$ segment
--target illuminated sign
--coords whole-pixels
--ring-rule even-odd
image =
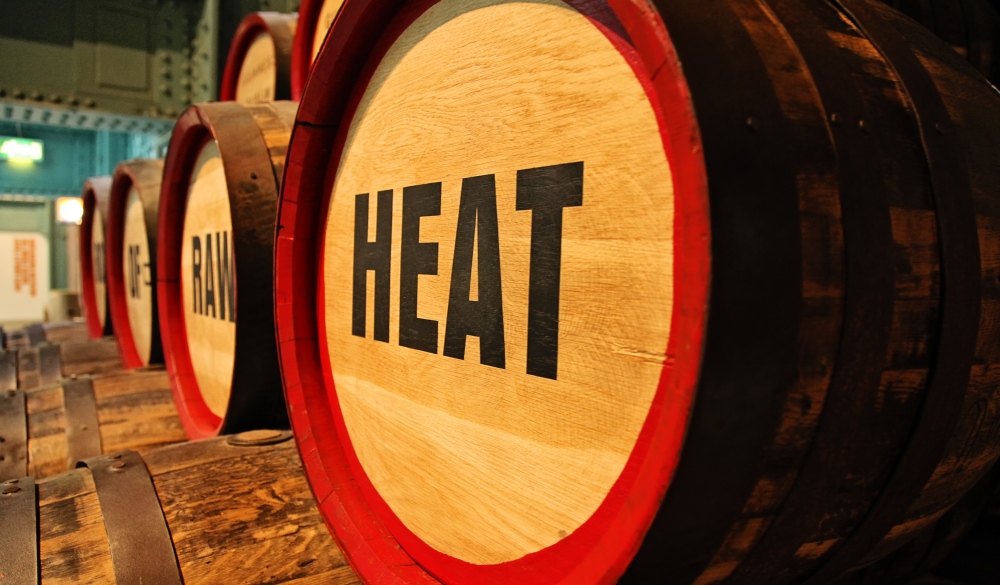
[[[38,162],[43,161],[43,142],[39,140],[34,140],[12,137],[6,137],[0,136],[0,160],[13,160]]]

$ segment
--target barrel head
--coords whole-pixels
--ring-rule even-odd
[[[277,74],[276,69],[276,54],[274,40],[270,33],[261,30],[250,43],[240,68],[236,86],[235,101],[242,103],[249,103],[273,101],[276,95]]]
[[[133,184],[126,199],[125,218],[123,237],[124,246],[122,258],[122,268],[125,284],[125,302],[128,314],[128,324],[139,356],[143,364],[149,364],[153,339],[153,294],[149,236],[144,215],[144,208],[137,189]]]
[[[309,196],[321,187],[321,222],[315,232],[292,231],[290,239],[316,237],[321,245],[316,286],[319,366],[325,400],[304,389],[318,381],[298,350],[282,355],[297,360],[299,380],[285,378],[293,419],[299,391],[310,409],[328,408],[336,437],[313,426],[322,416],[311,413],[294,421],[315,434],[325,480],[339,490],[357,481],[361,498],[416,563],[444,582],[557,582],[601,582],[634,548],[676,466],[694,389],[688,368],[695,368],[706,293],[707,239],[691,225],[705,221],[693,120],[677,76],[661,95],[653,90],[652,72],[613,11],[595,3],[462,1],[446,0],[401,12],[384,30],[351,93],[324,177],[302,169],[303,186],[283,192],[298,208],[281,226],[302,225]],[[351,476],[330,471],[336,456],[330,440],[338,444]],[[306,95],[299,122],[324,105]],[[338,66],[323,52],[313,74]],[[289,167],[306,162],[293,141]],[[279,251],[278,299],[284,299],[282,257]],[[349,2],[336,22],[354,22]],[[294,330],[280,330],[279,339],[301,339]],[[677,369],[676,356],[692,356]],[[293,266],[311,266],[300,256]],[[289,310],[294,322],[303,308]]]
[[[221,156],[216,141],[210,140],[203,146],[192,171],[184,221],[180,272],[187,347],[200,395],[212,413],[221,418],[225,416],[232,385],[236,343],[235,284],[235,262],[232,219],[227,185]]]
[[[91,282],[94,292],[97,319],[102,333],[105,329],[107,320],[107,300],[105,250],[104,219],[100,209],[95,207],[92,222],[90,243],[92,263]]]

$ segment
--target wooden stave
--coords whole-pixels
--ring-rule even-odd
[[[919,536],[891,555],[845,579],[845,585],[876,585],[880,583],[909,583],[912,579],[929,572],[953,578],[962,579],[961,569],[987,560],[984,555],[967,550],[967,543],[975,542],[976,535],[972,532],[979,522],[989,522],[989,504],[1000,492],[1000,467],[995,465],[986,476],[943,516],[932,525],[924,529]],[[936,567],[960,567],[959,574],[949,574],[948,570],[939,571]],[[955,562],[966,554],[970,555],[963,561]]]
[[[292,156],[286,174],[285,192],[295,194],[282,202],[281,225],[293,230],[283,242],[279,235],[279,247],[283,249],[278,261],[279,319],[279,334],[282,344],[282,359],[287,387],[293,390],[289,395],[289,406],[296,429],[303,428],[307,436],[299,441],[303,452],[311,454],[306,458],[308,474],[310,464],[316,469],[322,469],[323,464],[316,452],[317,443],[330,439],[313,437],[314,429],[331,424],[325,413],[314,412],[303,396],[315,397],[322,384],[309,372],[318,365],[307,340],[316,336],[316,327],[308,312],[309,301],[298,306],[287,297],[295,296],[285,271],[297,265],[299,271],[311,268],[310,252],[315,243],[306,235],[311,231],[297,231],[322,212],[310,198],[303,195],[299,185],[305,183],[313,187],[323,184],[321,167],[326,162],[333,143],[331,127],[338,125],[338,114],[349,97],[329,88],[318,88],[307,92],[300,111],[299,122],[293,136]],[[340,80],[353,80],[359,68],[350,58],[363,55],[370,46],[356,47],[359,38],[347,38],[357,30],[370,27],[378,31],[384,17],[380,8],[354,3],[351,9],[341,13],[338,31],[344,31],[345,38],[329,39],[324,54],[331,53],[341,56],[339,62],[329,57],[322,66],[325,72],[335,71]],[[897,424],[894,433],[896,444],[905,445],[910,433],[908,424]],[[313,488],[326,493],[330,488],[330,478],[317,470]],[[693,515],[692,525],[704,521],[705,506],[689,507]],[[879,465],[890,470],[895,463],[895,456],[888,453]],[[341,513],[347,504],[330,505],[330,511]],[[923,339],[934,339],[929,325],[921,334]],[[983,462],[995,459],[996,454],[982,451]],[[729,120],[734,134],[739,124],[748,119]],[[767,445],[772,438],[758,435],[757,444]],[[962,494],[963,487],[953,487],[952,501]],[[696,491],[704,491],[704,482],[692,481]],[[824,121],[820,130],[828,132],[833,123]],[[748,500],[745,496],[732,496],[741,505]],[[910,164],[917,169],[924,164],[919,158]],[[966,482],[975,481],[975,472],[966,475]],[[696,568],[691,578],[697,578],[702,569]],[[915,414],[911,409],[906,415],[911,422]],[[697,62],[689,54],[685,64]],[[354,536],[345,528],[345,540]],[[772,418],[781,417],[772,407]],[[706,14],[718,15],[716,10],[706,10]],[[631,575],[638,582],[643,582],[641,576]],[[886,546],[897,546],[899,542],[888,542]],[[297,237],[305,237],[306,242],[296,241]],[[731,92],[743,97],[747,92]],[[995,238],[987,236],[990,243],[995,244]],[[742,489],[746,495],[750,491],[745,485]],[[748,463],[739,463],[745,467],[753,467]],[[946,508],[948,501],[938,503]],[[718,313],[713,303],[713,315]],[[720,541],[712,550],[717,551]],[[731,52],[724,60],[732,58]]]
[[[142,453],[151,449],[187,440],[172,402],[168,377],[162,367],[102,373],[73,379],[88,379],[92,382],[98,417],[102,454],[130,448]],[[32,389],[26,392],[28,428],[28,474],[40,478],[64,472],[73,468],[68,456],[69,446],[66,431],[66,413],[63,401],[63,384],[73,381],[68,379],[59,384]]]
[[[296,102],[277,102],[246,105],[229,102],[192,105],[178,118],[165,161],[158,230],[163,245],[158,248],[157,273],[158,307],[165,358],[181,419],[190,437],[197,439],[261,428],[287,428],[288,422],[282,393],[274,330],[273,265],[275,221],[260,218],[275,218],[285,153],[296,106]],[[227,185],[246,185],[248,172],[260,182],[259,190],[230,189],[230,206],[233,221],[234,255],[237,267],[237,289],[241,283],[249,289],[238,297],[241,310],[237,313],[236,354],[230,402],[225,417],[218,419],[196,398],[198,390],[187,354],[179,271],[185,209],[191,173],[201,145],[214,138],[223,157]],[[265,138],[263,126],[272,130]]]
[[[227,55],[219,91],[219,101],[235,101],[237,84],[242,64],[251,43],[257,34],[264,32],[268,33],[274,41],[276,68],[275,102],[292,99],[291,82],[291,61],[297,18],[297,13],[255,12],[246,16],[241,22],[235,33]]]
[[[234,445],[222,438],[160,448],[142,455],[159,500],[185,584],[234,582],[305,583],[320,582],[345,585],[360,583],[325,530],[290,443]],[[40,583],[115,582],[107,535],[102,525],[102,514],[89,469],[78,469],[37,482],[40,535]],[[220,513],[206,514],[205,505],[220,507]],[[219,476],[231,484],[227,490],[219,490]],[[97,458],[92,464],[100,464],[104,458]]]
[[[107,225],[111,176],[102,176],[89,178],[84,184],[82,196],[84,211],[80,233],[81,294],[88,331],[91,339],[113,334],[113,327],[111,322],[107,296],[101,301],[105,304],[105,322],[103,328],[97,319],[98,301],[95,291],[91,285],[93,276],[93,261],[91,244],[94,212],[98,209],[105,221],[105,232]]]
[[[63,322],[39,323],[24,327],[6,330],[6,347],[12,348],[25,347],[32,347],[42,342],[50,343],[73,342],[80,342],[89,339],[87,324],[81,321],[65,321]],[[33,344],[29,328],[35,329],[41,333],[41,339]]]
[[[889,4],[928,28],[959,51],[976,69],[995,85],[1000,81],[1000,63],[998,59],[996,47],[1000,40],[1000,12],[986,0],[933,0],[929,3],[910,0],[888,0]]]
[[[125,214],[129,191],[132,186],[136,186],[143,206],[145,223],[150,250],[151,274],[156,274],[155,264],[157,256],[157,220],[163,159],[135,159],[119,163],[114,172],[109,201],[108,229],[106,233],[106,249],[107,283],[109,302],[109,313],[122,358],[123,368],[134,368],[163,362],[162,350],[156,306],[156,286],[150,286],[153,297],[151,344],[149,363],[144,363],[138,354],[129,324],[124,275],[122,270]]]
[[[59,372],[63,378],[81,375],[99,374],[119,370],[122,366],[117,341],[112,338],[101,338],[101,339],[79,342],[67,342],[56,344],[59,354]],[[18,370],[19,388],[29,389],[41,386],[42,375],[38,348],[24,348],[18,351]]]
[[[937,494],[938,499],[935,503],[932,499],[924,504],[929,506],[921,512],[908,513],[899,519],[899,525],[916,524],[916,520],[922,520],[924,526],[942,513],[976,481],[996,457],[995,449],[989,448],[984,449],[985,445],[979,445],[978,454],[980,458],[972,469],[967,470],[963,478],[949,486],[950,490],[947,496],[941,493]],[[955,71],[960,71],[964,75],[963,79],[977,83],[975,76],[968,72],[968,66],[963,63],[953,53],[939,49],[940,45],[926,34],[921,44],[922,47],[935,47],[929,52],[942,59],[949,62]],[[879,543],[871,543],[879,546],[874,549],[872,555],[864,559],[856,559],[856,562],[869,562],[879,555],[883,555],[900,546],[909,537],[915,536],[912,532],[903,531],[903,534],[898,534],[887,536]],[[990,267],[987,261],[990,250],[994,250],[997,244],[996,233],[991,229],[980,224],[979,237],[983,244],[983,271],[982,278],[986,281],[990,272]],[[967,155],[971,155],[968,163],[971,167],[971,159],[979,156],[971,141],[982,139],[983,135],[974,131],[966,134],[970,137],[970,144],[964,150]],[[981,221],[988,223],[992,212],[986,202],[981,198],[976,204],[981,217]],[[984,171],[984,167],[979,163],[978,175],[970,170],[969,173],[975,183],[989,182],[991,173]],[[982,398],[978,398],[974,400],[968,400],[962,406],[963,416],[976,413],[978,407],[974,402]],[[980,442],[990,431],[990,427],[995,424],[995,418],[991,415],[984,415],[987,419],[984,423],[980,437]],[[910,441],[905,426],[899,426],[897,433],[897,441]],[[729,582],[737,583],[742,582],[754,582],[753,576],[746,577],[743,581],[735,577]],[[904,33],[909,39],[911,35],[920,34],[911,29],[916,27],[909,27]],[[987,127],[997,124],[993,121],[985,117],[981,122]],[[899,463],[894,463],[890,460],[886,460],[883,464],[891,466],[883,469],[890,469]],[[984,329],[980,333],[980,344],[984,341],[983,337],[988,336],[988,331]],[[956,388],[955,405],[960,404],[961,395]],[[882,10],[886,19],[890,20],[891,13],[887,10]],[[777,579],[773,582],[787,582],[791,577],[787,576],[781,580]],[[814,502],[818,499],[823,502],[823,495],[815,494]],[[988,317],[984,307],[983,321],[988,323]],[[797,570],[800,575],[809,569],[803,567]],[[947,465],[944,458],[940,462],[939,469]],[[973,429],[971,438],[975,439],[978,429]],[[980,91],[986,91],[986,84],[981,84]],[[830,578],[836,575],[826,574],[822,578]],[[940,84],[938,88],[944,94],[945,90]],[[929,332],[930,340],[934,339],[933,332]],[[956,420],[951,424],[957,425],[962,421]],[[785,509],[782,513],[790,514],[792,512]],[[963,439],[968,440],[970,435],[964,435]],[[809,494],[805,493],[801,495],[808,499]],[[982,383],[970,384],[970,388]],[[904,456],[908,453],[905,450],[900,453]],[[942,440],[947,441],[949,436],[944,436]],[[947,452],[942,457],[950,457]],[[784,560],[791,566],[789,559]],[[987,363],[995,359],[991,357]],[[917,529],[915,525],[910,529]],[[797,511],[802,512],[802,507]],[[982,187],[976,187],[978,191]],[[977,362],[981,359],[977,356]],[[914,412],[912,416],[918,416]],[[760,573],[756,577],[760,579]],[[969,113],[967,107],[965,112]],[[934,509],[934,513],[929,512]],[[781,563],[776,563],[779,567]],[[974,284],[971,288],[975,289]],[[922,481],[919,485],[923,485]],[[787,502],[783,506],[787,506]]]

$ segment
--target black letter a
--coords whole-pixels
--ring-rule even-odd
[[[464,360],[467,336],[472,335],[480,338],[480,363],[500,368],[505,368],[505,347],[495,180],[493,174],[463,179],[450,290],[444,348],[445,356]],[[473,249],[478,242],[478,300],[470,300]]]

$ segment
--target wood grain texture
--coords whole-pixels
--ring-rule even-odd
[[[228,188],[218,146],[214,140],[206,143],[198,157],[191,175],[183,230],[180,273],[183,298],[183,317],[187,334],[188,350],[199,389],[208,407],[216,416],[224,417],[229,402],[236,348],[236,331],[235,306],[228,306],[228,289],[235,283],[228,276],[235,273],[235,246]],[[197,258],[194,249],[195,237],[198,243]]]
[[[174,407],[168,376],[162,368],[146,370],[142,369],[95,375],[92,380],[97,409],[102,451],[106,453],[118,450],[129,449],[144,452],[155,447],[187,440]],[[29,473],[37,477],[46,477],[69,469],[65,411],[62,385],[35,389],[29,393],[27,401],[29,430]]]
[[[656,115],[625,57],[584,17],[558,1],[521,5],[486,2],[441,2],[429,10],[398,39],[374,75],[351,126],[333,192],[325,244],[325,317],[330,364],[351,442],[369,479],[403,523],[436,550],[472,563],[489,564],[513,560],[558,542],[591,516],[621,472],[647,416],[665,358],[672,306],[673,187]],[[578,161],[583,161],[583,205],[563,210],[558,380],[526,374],[529,279],[533,215],[516,206],[518,170]],[[505,364],[498,367],[482,364],[482,338],[462,339],[464,360],[443,355],[453,279],[470,278],[472,301],[482,296],[475,252],[470,276],[452,276],[464,177],[495,176]],[[368,272],[366,337],[352,336],[352,266],[355,262],[356,194],[371,193],[367,240],[376,241],[376,191],[394,189],[388,344],[371,338],[377,285]],[[430,354],[402,346],[400,278],[403,187],[441,181],[440,212],[420,219],[419,239],[437,246],[437,270],[419,278],[418,316],[438,322]],[[481,36],[491,27],[518,31],[509,37]],[[427,65],[447,58],[454,67],[436,69]],[[494,105],[490,116],[482,116],[483,100]]]
[[[158,449],[144,454],[171,536],[184,581],[187,585],[229,583],[273,583],[349,585],[360,583],[326,530],[302,474],[293,443],[256,447],[232,447],[224,438]],[[38,483],[43,584],[114,582],[102,517],[89,470],[78,469]]]

